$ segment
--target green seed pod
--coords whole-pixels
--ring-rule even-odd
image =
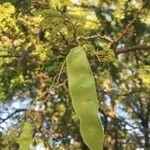
[[[76,113],[80,120],[80,132],[83,139],[87,145],[90,149],[91,150],[103,150],[103,131],[102,124],[98,116],[98,105],[96,89],[94,79],[85,51],[80,47],[76,47],[71,50],[67,57],[67,72],[69,88],[70,93],[72,100],[73,106]]]
[[[19,143],[20,147],[19,150],[29,150],[30,148],[30,144],[32,141],[32,136],[33,128],[31,123],[27,122],[25,123],[24,124],[23,128],[22,133],[19,138]]]

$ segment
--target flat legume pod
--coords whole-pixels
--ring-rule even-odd
[[[23,126],[22,132],[19,138],[19,146],[20,144],[19,150],[30,150],[30,145],[32,141],[32,136],[33,128],[31,123],[27,122],[25,122]]]
[[[75,111],[80,120],[80,132],[83,139],[87,145],[90,149],[91,150],[103,150],[103,131],[102,124],[98,116],[98,105],[96,89],[94,79],[85,51],[80,47],[76,47],[71,50],[67,57],[67,72],[69,88],[70,94],[72,99],[72,103]]]

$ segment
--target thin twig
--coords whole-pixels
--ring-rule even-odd
[[[34,50],[35,50],[35,46],[33,44],[32,46],[27,49],[27,50],[22,53],[18,59],[13,61],[9,63],[2,64],[0,67],[0,68],[7,67],[13,67],[23,62],[30,53]]]
[[[137,12],[134,17],[125,27],[122,31],[120,35],[117,40],[112,43],[111,47],[112,47],[114,50],[119,42],[123,37],[124,36],[126,35],[130,28],[136,20],[140,14],[147,4],[148,4],[149,0],[145,0],[144,4],[143,5]]]
[[[27,110],[25,109],[18,109],[12,113],[5,118],[4,119],[0,118],[0,124],[4,122],[16,114]]]
[[[66,62],[66,58],[62,65],[60,71],[58,75],[58,77],[56,81],[56,85],[59,83],[60,77],[63,71],[64,66]]]
[[[21,55],[11,55],[5,54],[7,55],[0,55],[0,58],[4,58],[11,57],[19,57]]]
[[[113,43],[113,40],[109,37],[105,35],[103,36],[99,34],[94,35],[85,37],[77,37],[77,41],[80,40],[87,40],[99,38],[106,41],[110,43]]]
[[[68,40],[66,38],[64,34],[60,31],[59,32],[59,33],[64,41],[65,41],[66,45],[69,45],[70,47],[70,44]]]

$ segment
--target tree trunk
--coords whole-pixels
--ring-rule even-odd
[[[142,120],[142,125],[144,129],[143,128],[144,132],[143,130],[144,135],[145,147],[147,149],[149,149],[150,147],[150,141],[149,134],[150,130],[149,126],[148,121],[149,120],[146,119]]]

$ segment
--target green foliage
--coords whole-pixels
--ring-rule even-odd
[[[11,15],[15,13],[15,8],[11,3],[7,2],[8,3],[5,3],[1,5],[0,6],[0,21],[4,20],[2,19],[6,19],[10,17],[11,17]]]
[[[57,8],[61,8],[63,6],[68,6],[72,5],[71,1],[69,0],[51,0],[50,2],[50,6],[55,9]]]
[[[90,66],[85,53],[83,49],[81,47],[77,47],[73,49],[72,49],[70,53],[68,54],[67,59],[67,70],[68,80],[70,92],[72,99],[73,106],[80,120],[80,131],[83,138],[85,142],[91,150],[102,150],[103,148],[103,132],[102,125],[98,117],[98,106],[96,90],[94,80]]]
[[[139,76],[142,80],[145,85],[148,86],[150,85],[150,66],[146,65],[147,66],[143,66],[143,68],[139,69]]]
[[[18,142],[18,136],[16,131],[18,131],[16,129],[12,128],[11,127],[11,131],[8,135],[8,133],[4,135],[0,136],[0,148],[3,150],[13,149],[18,150],[19,145]]]
[[[0,102],[0,133],[0,149],[3,148],[7,150],[12,147],[17,147],[18,142],[17,137],[20,132],[20,124],[24,123],[26,119],[33,120],[35,127],[33,139],[41,139],[34,142],[37,144],[43,141],[47,143],[53,150],[67,149],[76,150],[86,150],[88,149],[79,132],[79,121],[73,110],[68,91],[66,68],[62,66],[71,49],[80,45],[86,53],[89,61],[96,84],[97,96],[99,107],[99,111],[105,132],[104,149],[111,149],[118,150],[127,149],[131,143],[131,149],[148,149],[149,145],[147,138],[149,135],[148,123],[150,115],[149,110],[150,105],[149,100],[150,95],[149,88],[149,70],[150,61],[149,48],[137,49],[135,47],[148,47],[150,44],[150,23],[149,18],[150,14],[150,10],[148,5],[142,10],[136,20],[129,29],[126,35],[117,43],[116,48],[112,48],[111,40],[115,42],[121,34],[127,24],[132,20],[136,13],[143,5],[145,0],[83,0],[74,0],[72,1],[66,0],[0,0]],[[26,106],[29,111],[18,111]],[[117,53],[127,49],[132,51],[127,52]],[[30,106],[23,104],[31,100]],[[86,94],[91,93],[89,89]]]
[[[60,28],[64,26],[64,17],[66,17],[62,15],[59,11],[51,9],[47,9],[49,10],[44,10],[42,13],[42,14],[44,17],[44,21],[42,23],[42,27],[43,29],[48,28],[52,28],[56,27],[60,29]]]
[[[2,82],[0,85],[0,100],[3,100],[4,96],[4,90]]]

